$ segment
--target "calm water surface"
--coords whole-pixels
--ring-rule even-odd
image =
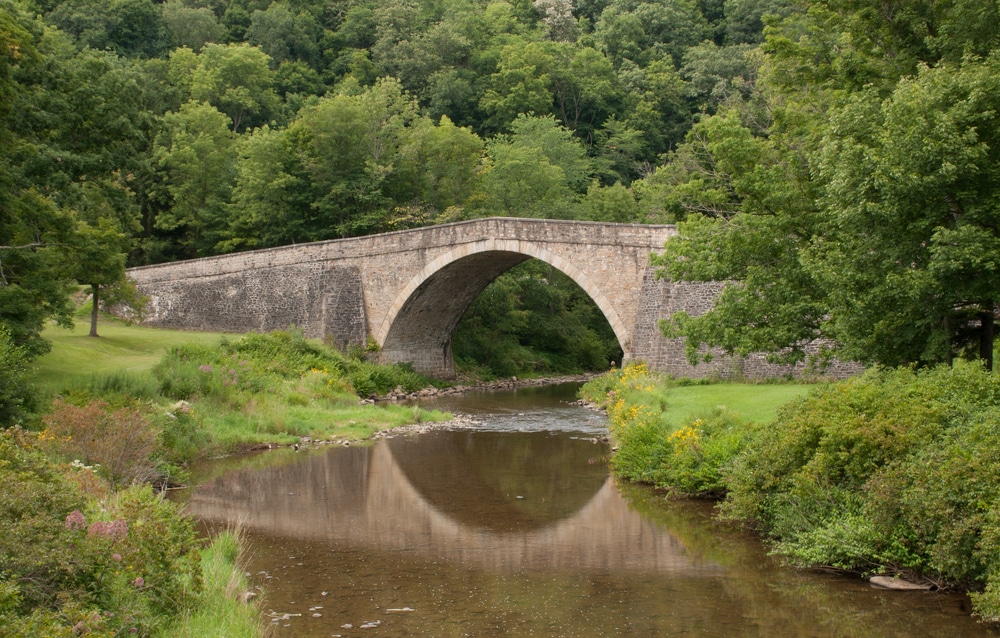
[[[277,636],[577,637],[592,636],[996,636],[970,619],[966,598],[955,595],[874,591],[864,581],[831,574],[782,567],[755,538],[712,522],[710,504],[666,501],[652,490],[617,483],[609,476],[605,421],[588,411],[568,404],[576,387],[554,387],[441,399],[434,407],[473,415],[473,427],[397,436],[368,445],[304,451],[278,450],[203,467],[201,484],[188,495],[187,509],[208,526],[243,523],[250,540],[252,581],[265,590],[264,610],[270,610]]]

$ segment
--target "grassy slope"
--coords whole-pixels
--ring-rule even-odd
[[[158,362],[165,351],[172,346],[194,342],[209,344],[217,342],[222,333],[187,332],[126,325],[118,320],[102,315],[98,327],[99,338],[89,337],[89,320],[78,319],[74,328],[69,330],[52,325],[43,330],[42,336],[52,344],[52,350],[36,362],[37,373],[36,380],[42,386],[57,392],[68,382],[78,377],[121,370],[136,372],[150,369]]]
[[[247,406],[217,405],[201,402],[194,405],[198,428],[208,437],[199,443],[202,455],[229,452],[264,443],[291,444],[304,435],[319,439],[337,438],[362,439],[369,437],[376,431],[427,420],[441,421],[451,417],[447,413],[425,411],[419,408],[392,404],[379,406],[333,405],[306,399],[292,405],[284,395],[260,395]],[[75,327],[71,330],[49,325],[42,335],[52,343],[52,350],[36,362],[36,383],[51,395],[59,393],[88,378],[123,370],[142,374],[151,369],[169,348],[186,343],[216,344],[223,333],[190,332],[132,326],[102,314],[98,327],[99,338],[89,337],[89,310],[82,305]]]
[[[754,384],[721,383],[717,384],[684,386],[670,388],[667,394],[667,419],[670,424],[680,426],[721,405],[747,420],[758,422],[771,421],[775,416],[780,406],[808,393],[812,386],[805,384]]]

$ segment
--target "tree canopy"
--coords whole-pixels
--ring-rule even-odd
[[[675,316],[667,330],[688,337],[693,357],[703,343],[740,353],[763,349],[786,361],[802,360],[806,344],[819,337],[848,356],[868,362],[921,364],[992,352],[992,325],[997,313],[996,78],[1000,9],[995,1],[689,0],[492,0],[290,1],[0,0],[0,306],[0,318],[16,343],[35,353],[45,348],[36,336],[46,318],[68,318],[67,291],[121,262],[135,265],[405,228],[495,214],[629,222],[679,223],[680,237],[666,248],[659,265],[670,278],[727,280],[716,310],[700,317]],[[123,240],[100,243],[106,252],[85,277],[72,254],[112,226]]]

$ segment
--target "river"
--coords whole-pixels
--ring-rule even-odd
[[[609,474],[605,420],[586,409],[570,405],[576,385],[440,398],[432,406],[469,416],[457,427],[420,434],[401,434],[367,444],[296,451],[285,449],[216,462],[196,470],[196,486],[186,494],[187,510],[209,528],[241,524],[249,541],[251,580],[264,591],[264,604],[278,637],[384,636],[471,637],[844,636],[997,636],[970,618],[968,598],[952,593],[876,591],[862,580],[839,574],[785,567],[754,536],[713,521],[711,503],[666,500],[652,489],[617,483]]]

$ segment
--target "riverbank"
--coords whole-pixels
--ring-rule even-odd
[[[143,330],[121,327],[100,340],[68,333],[45,360],[45,389],[34,398],[39,414],[24,416],[23,428],[0,431],[0,480],[14,488],[0,494],[0,575],[0,623],[15,635],[174,636],[263,635],[258,608],[233,597],[242,592],[238,545],[226,536],[211,540],[205,554],[190,519],[150,487],[185,483],[187,462],[247,449],[265,442],[294,446],[302,437],[362,439],[379,430],[405,424],[447,419],[450,415],[402,405],[361,406],[357,392],[384,393],[397,386],[415,391],[429,381],[400,366],[380,366],[348,357],[292,332],[188,340],[189,334],[156,332],[156,345],[144,345]],[[123,369],[107,363],[105,357],[123,363]]]
[[[519,378],[515,377],[441,387],[429,386],[413,392],[407,392],[398,386],[391,392],[373,399],[363,399],[361,403],[389,402],[432,398],[441,396],[458,395],[474,392],[485,392],[507,390],[529,387],[538,387],[566,383],[584,383],[600,376],[602,373],[584,373],[579,374],[537,377],[533,378]]]
[[[711,410],[677,423],[667,418],[671,404],[670,385],[637,365],[593,381],[584,388],[584,398],[607,408],[612,436],[618,450],[613,460],[615,474],[635,481],[649,483],[678,495],[718,498],[721,518],[757,529],[788,560],[796,565],[832,568],[865,576],[901,577],[908,582],[969,590],[976,616],[992,624],[1000,620],[1000,474],[1000,377],[971,364],[957,364],[954,368],[878,370],[839,383],[816,386],[808,396],[781,408],[774,419],[760,422],[744,420],[728,410]]]

